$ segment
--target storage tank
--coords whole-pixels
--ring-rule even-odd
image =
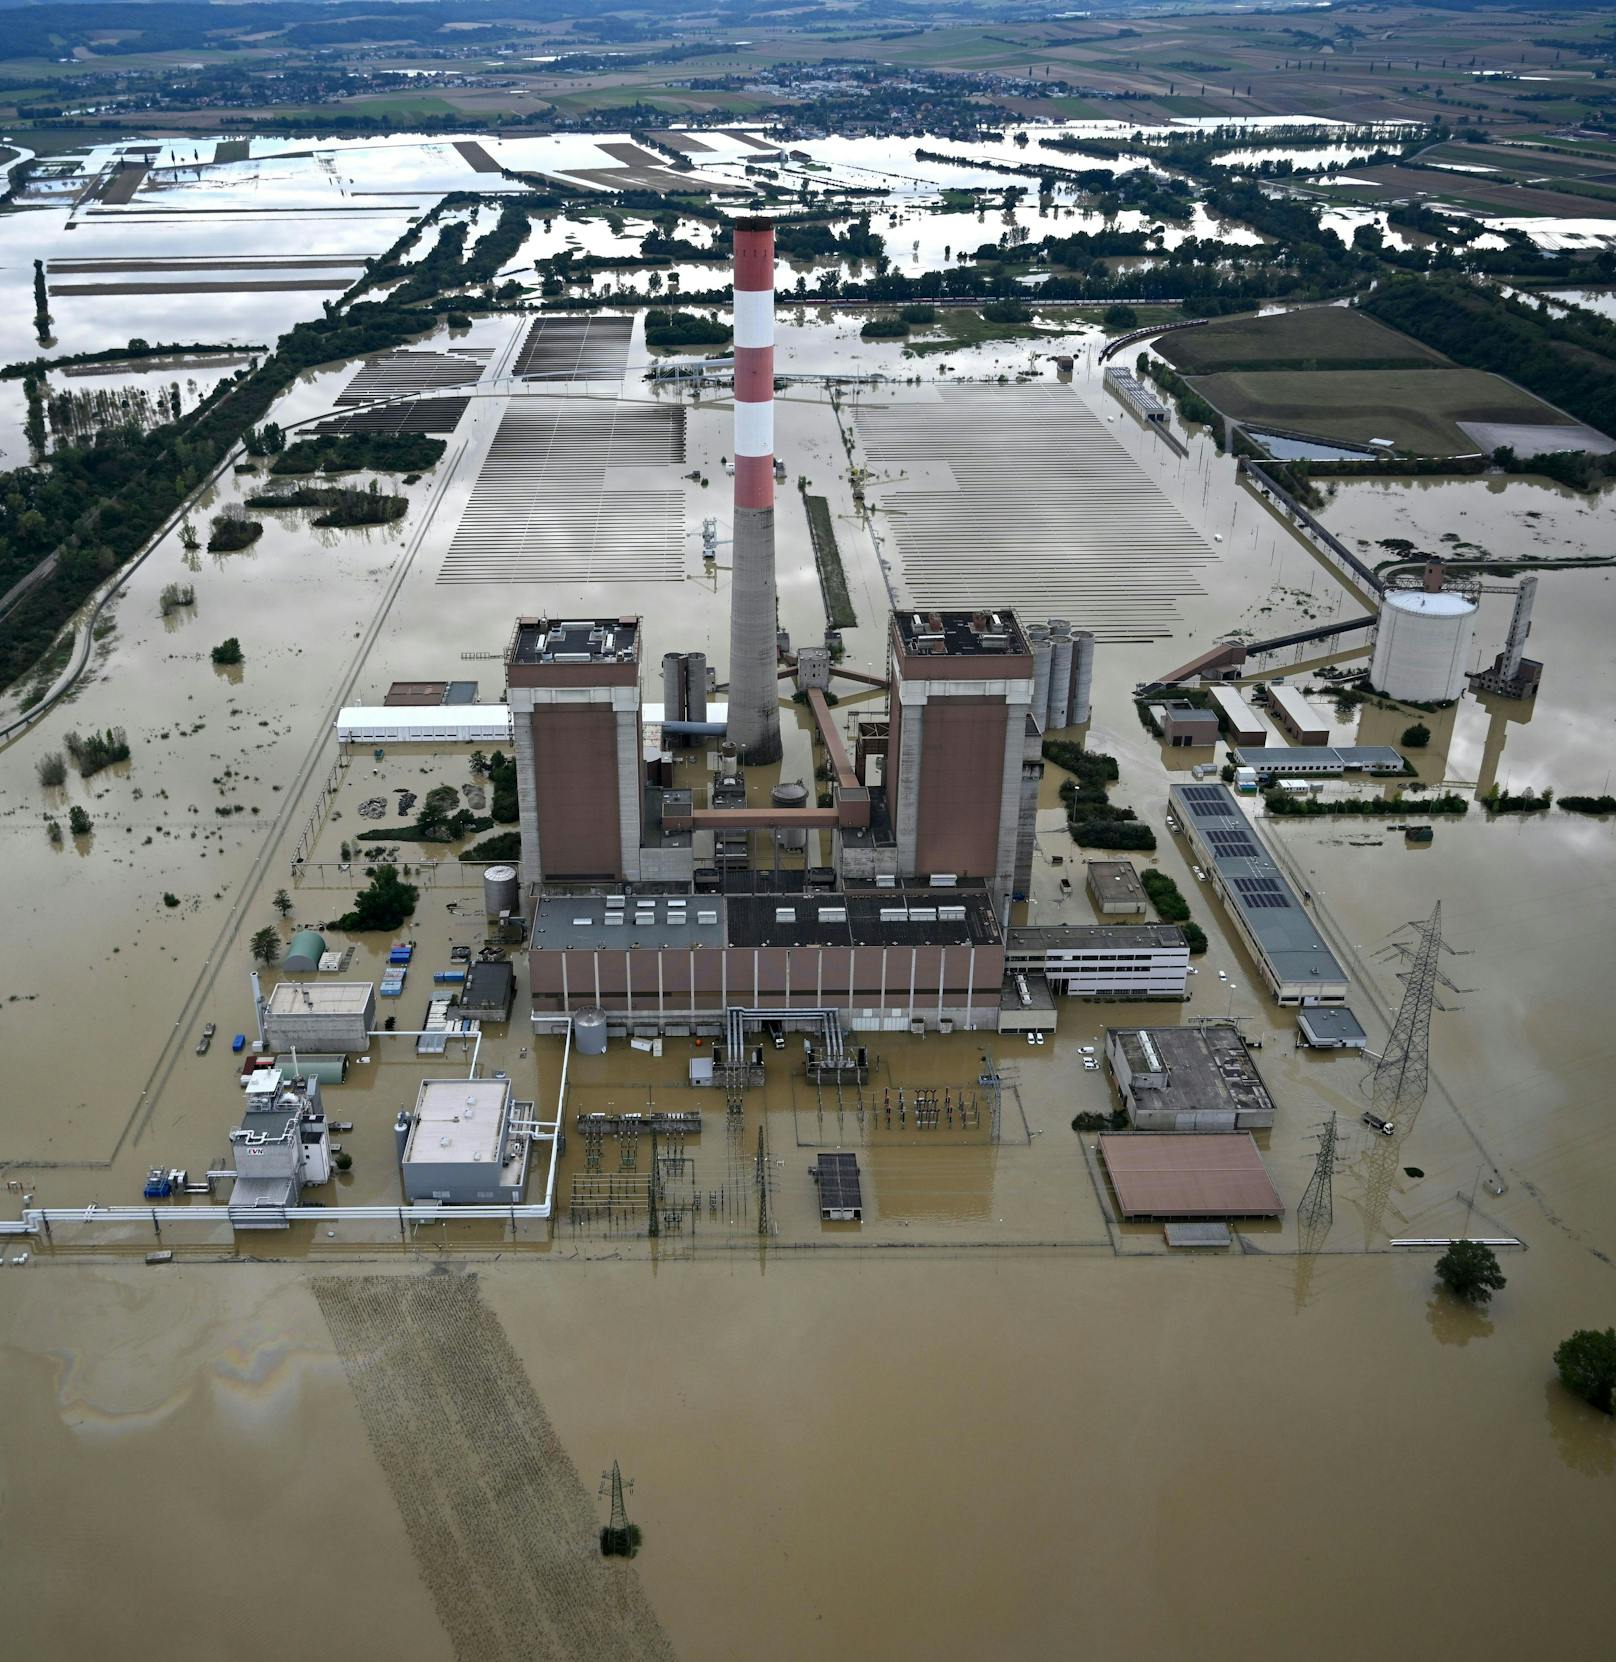
[[[1051,653],[1049,691],[1048,730],[1053,731],[1065,728],[1070,724],[1070,698],[1073,646],[1069,619],[1050,619],[1049,626],[1051,641]]]
[[[340,1085],[345,1079],[349,1061],[348,1054],[339,1052],[323,1053],[305,1053],[299,1052],[297,1056],[296,1074],[306,1080],[312,1080],[321,1085]]]
[[[608,1032],[606,1015],[601,1009],[591,1008],[579,1012],[573,1019],[573,1036],[575,1048],[580,1055],[597,1056],[606,1053]]]
[[[665,722],[677,722],[686,719],[686,706],[684,688],[684,665],[682,655],[674,651],[664,654],[662,669],[663,681],[663,717]],[[664,734],[665,748],[675,748],[683,744],[683,736]]]
[[[1033,624],[1027,626],[1026,632],[1033,659],[1033,692],[1030,712],[1041,728],[1047,728],[1051,654],[1051,644],[1047,625]]]
[[[283,971],[294,973],[313,973],[317,971],[320,959],[326,949],[323,937],[314,929],[301,929],[294,934],[282,964]]]
[[[412,1117],[408,1110],[401,1109],[396,1118],[394,1128],[396,1160],[402,1165],[412,1126]]]
[[[771,806],[793,809],[805,808],[810,804],[807,786],[800,781],[783,782],[771,788]],[[804,850],[807,842],[807,829],[796,828],[792,829],[777,829],[774,834],[778,848]]]
[[[1082,630],[1074,632],[1073,647],[1072,690],[1067,722],[1073,726],[1085,724],[1090,720],[1095,638],[1091,631]]]
[[[1391,697],[1418,702],[1442,702],[1457,698],[1463,689],[1471,657],[1477,605],[1471,597],[1449,590],[1434,592],[1423,590],[1393,590],[1386,595],[1381,608],[1370,674],[1371,686]]]
[[[684,686],[686,719],[692,722],[705,722],[707,718],[707,659],[703,652],[691,652],[685,657]]]
[[[496,917],[503,913],[516,913],[519,908],[519,883],[517,867],[509,865],[494,865],[486,868],[483,875],[485,916]]]

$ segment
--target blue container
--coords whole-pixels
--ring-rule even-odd
[[[434,972],[433,977],[434,982],[440,984],[463,984],[467,978],[464,970],[450,970]]]
[[[246,1039],[245,1035],[241,1033],[237,1033],[232,1039],[231,1048],[233,1053],[239,1053],[243,1051],[246,1043]]]

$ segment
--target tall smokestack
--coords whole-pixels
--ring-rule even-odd
[[[773,364],[774,332],[774,228],[771,220],[745,217],[734,225],[734,525],[727,733],[745,764],[767,764],[781,757],[778,703],[774,521]]]

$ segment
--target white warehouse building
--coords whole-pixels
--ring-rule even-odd
[[[436,705],[345,707],[340,710],[336,724],[338,743],[386,744],[410,742],[448,744],[510,744],[512,740],[511,713],[506,705]]]
[[[1451,590],[1418,590],[1390,590],[1382,603],[1370,673],[1370,685],[1390,697],[1417,702],[1440,703],[1458,698],[1464,688],[1471,663],[1477,606],[1475,599]]]

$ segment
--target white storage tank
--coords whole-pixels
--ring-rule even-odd
[[[597,1056],[606,1053],[608,1031],[606,1013],[599,1009],[585,1009],[576,1015],[573,1022],[573,1036],[575,1048],[580,1055]]]
[[[803,809],[809,807],[809,793],[806,785],[800,781],[778,783],[771,790],[771,805],[778,808]],[[801,850],[807,846],[807,832],[803,828],[782,828],[775,831],[776,844],[782,849]]]
[[[1095,638],[1091,631],[1077,630],[1073,636],[1072,690],[1068,718],[1069,726],[1085,725],[1090,721]]]
[[[1471,597],[1449,590],[1419,590],[1393,590],[1386,595],[1381,608],[1370,674],[1371,687],[1391,697],[1418,702],[1442,702],[1458,698],[1464,687],[1471,659],[1477,604]]]
[[[1071,690],[1073,645],[1070,621],[1065,619],[1050,619],[1049,626],[1051,645],[1048,720],[1048,730],[1056,731],[1069,726],[1070,694]]]
[[[1027,627],[1026,632],[1033,659],[1033,688],[1031,713],[1042,729],[1047,729],[1049,690],[1051,668],[1051,646],[1048,627],[1042,624],[1032,624]]]
[[[497,917],[502,913],[517,913],[519,904],[519,884],[517,868],[510,865],[493,865],[484,869],[485,917]]]

